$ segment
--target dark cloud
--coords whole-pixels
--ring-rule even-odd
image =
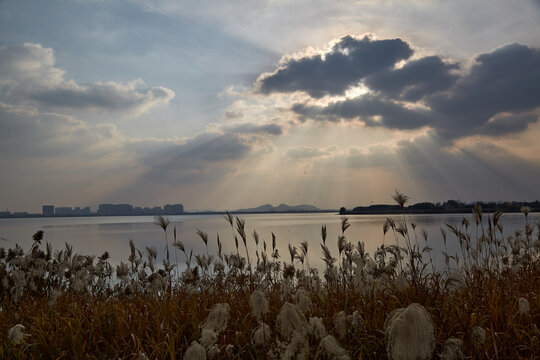
[[[447,89],[455,83],[459,77],[457,74],[452,74],[451,71],[459,68],[459,65],[452,63],[445,63],[439,56],[430,56],[415,60],[410,61],[401,68],[397,69],[385,69],[366,78],[365,83],[370,89],[383,93],[387,97],[403,99],[409,101],[416,101],[425,96]]]
[[[515,131],[523,130],[523,119],[522,114],[533,110],[540,106],[540,50],[517,44],[511,44],[495,50],[490,53],[482,54],[477,57],[470,71],[463,76],[449,91],[429,97],[426,102],[433,110],[445,116],[446,120],[440,131],[450,137],[462,136],[471,133],[481,133],[483,129],[495,129],[487,124],[496,114],[512,113],[511,117],[506,115],[505,128],[512,133],[512,115],[515,120]]]
[[[402,105],[393,101],[372,95],[366,95],[352,99],[331,103],[326,106],[308,106],[304,104],[295,104],[292,109],[304,119],[309,118],[324,121],[359,120],[368,126],[380,126],[395,129],[413,129],[422,127],[430,124],[432,114],[429,110],[421,109],[409,109]]]
[[[244,157],[252,150],[252,145],[238,135],[230,133],[220,134],[205,133],[189,140],[182,144],[168,142],[147,140],[132,144],[132,148],[141,162],[147,170],[144,177],[149,180],[159,183],[189,183],[209,179],[208,174],[218,174],[222,175],[233,170],[233,162]]]
[[[375,72],[393,67],[400,60],[408,59],[413,52],[409,45],[400,39],[384,40],[373,40],[367,36],[360,39],[350,36],[345,36],[336,43],[328,53],[288,60],[273,73],[262,75],[258,80],[258,89],[261,93],[305,91],[313,97],[318,98],[328,95],[343,94],[351,85],[355,85],[363,78]]]
[[[527,129],[529,125],[538,121],[538,115],[532,114],[513,114],[509,115],[498,115],[492,118],[478,129],[477,132],[485,135],[494,136],[498,136],[521,132]]]
[[[90,86],[62,86],[38,89],[28,94],[30,98],[39,102],[50,106],[82,109],[89,108],[99,108],[113,110],[119,110],[142,109],[157,103],[167,103],[170,99],[174,98],[174,92],[169,89],[161,87],[154,87],[144,92],[135,90],[134,86],[121,84],[112,82],[106,83],[97,83]]]
[[[364,83],[371,89],[370,93],[351,99],[329,103],[325,106],[298,104],[292,105],[292,110],[299,115],[300,120],[311,119],[334,122],[345,120],[354,120],[361,121],[368,126],[381,126],[391,129],[415,129],[428,126],[435,130],[438,135],[446,139],[452,139],[472,135],[500,136],[523,131],[532,123],[538,121],[538,109],[540,105],[540,50],[517,44],[512,44],[478,56],[468,72],[462,72],[459,76],[453,71],[458,69],[458,65],[443,62],[438,56],[432,56],[410,61],[398,69],[384,69],[367,77]]]

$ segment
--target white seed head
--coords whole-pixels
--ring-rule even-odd
[[[530,305],[528,300],[522,297],[518,299],[518,313],[524,315],[524,314],[528,314],[530,311]]]
[[[305,348],[306,340],[303,334],[298,333],[297,331],[293,331],[291,335],[291,340],[286,347],[284,352],[281,358],[282,360],[305,359]]]
[[[330,359],[341,360],[349,360],[350,358],[345,349],[343,349],[335,338],[331,335],[328,335],[322,339],[318,347],[323,350],[329,357]]]
[[[208,351],[208,359],[210,360],[214,359],[218,357],[220,353],[220,349],[217,345],[213,345]]]
[[[296,301],[299,307],[305,315],[310,314],[311,314],[313,310],[313,304],[310,297],[308,292],[306,290],[302,289],[298,289],[296,293]]]
[[[435,341],[434,330],[431,316],[423,306],[414,302],[407,307],[397,309],[390,313],[385,322],[385,339],[388,358],[391,360],[426,360],[432,358],[435,347]]]
[[[49,299],[48,305],[52,307],[53,306],[57,303],[58,298],[62,295],[62,292],[59,290],[55,290],[51,295]]]
[[[295,331],[300,334],[305,334],[307,327],[307,322],[304,315],[296,305],[286,302],[282,307],[277,317],[276,321],[276,325],[280,335],[285,339],[290,339]]]
[[[352,315],[347,316],[347,320],[350,325],[355,332],[357,332],[363,329],[364,325],[364,320],[360,314],[359,310],[355,310]]]
[[[264,346],[270,342],[272,333],[270,328],[267,324],[263,323],[261,323],[254,332],[252,337],[253,343],[257,346]]]
[[[372,282],[373,290],[377,293],[382,293],[391,283],[389,276],[387,274],[383,274],[379,276],[375,278],[376,279]]]
[[[281,283],[280,288],[281,300],[285,300],[288,299],[291,293],[291,290],[292,286],[289,280],[290,279],[283,279],[283,280]]]
[[[464,342],[457,338],[450,338],[445,341],[440,355],[442,360],[464,360],[464,355],[462,349]]]
[[[229,304],[225,303],[216,303],[212,308],[205,321],[200,326],[202,329],[211,330],[218,334],[222,332],[226,328],[229,317],[230,308]]]
[[[17,324],[8,330],[8,338],[13,344],[17,345],[21,344],[25,342],[25,337],[30,336],[30,335],[24,333],[25,328],[22,324]]]
[[[486,339],[486,330],[483,328],[479,326],[475,326],[472,330],[471,334],[473,341],[477,347],[485,343]]]
[[[218,337],[216,333],[212,330],[204,329],[202,331],[202,335],[199,341],[201,345],[203,345],[206,349],[210,349],[212,346],[216,344]]]
[[[343,311],[339,311],[335,316],[334,324],[335,326],[335,330],[340,339],[344,339],[347,334],[347,317],[345,312]]]
[[[266,313],[269,311],[269,307],[268,302],[266,298],[266,296],[263,291],[256,290],[251,294],[250,299],[250,303],[252,311],[253,314],[259,319],[261,319],[264,313]]]
[[[234,345],[230,344],[228,344],[225,348],[225,353],[228,358],[233,358],[234,354]]]
[[[309,334],[317,339],[321,339],[327,335],[327,332],[323,322],[321,318],[317,317],[311,317],[309,321],[309,325],[308,330]]]
[[[143,352],[139,352],[136,357],[136,360],[149,360],[149,359],[145,353]]]
[[[206,360],[206,351],[204,347],[194,340],[192,343],[185,353],[183,359],[186,360]]]

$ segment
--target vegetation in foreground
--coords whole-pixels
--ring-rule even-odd
[[[524,206],[524,230],[505,235],[500,212],[490,215],[485,223],[481,206],[473,209],[473,225],[464,218],[460,226],[441,229],[444,242],[459,242],[460,252],[453,254],[443,251],[445,265],[435,265],[427,234],[408,221],[404,215],[397,219],[388,218],[384,226],[385,242],[371,255],[365,252],[363,243],[354,244],[347,239],[348,219],[342,218],[341,232],[337,234],[338,254],[332,254],[327,246],[329,239],[325,225],[321,230],[321,249],[325,267],[321,274],[309,265],[310,256],[319,256],[306,241],[279,253],[274,235],[268,243],[255,232],[247,236],[243,219],[226,214],[235,246],[233,253],[223,253],[221,239],[217,238],[217,254],[208,253],[208,234],[198,231],[207,253],[195,255],[178,240],[174,229],[170,238],[169,219],[156,216],[156,223],[164,232],[167,259],[160,265],[156,264],[156,248],[136,249],[131,241],[128,262],[112,267],[106,253],[98,257],[75,254],[70,246],[53,251],[49,243],[42,247],[43,231],[36,232],[32,249],[0,249],[0,358],[93,359],[392,359],[535,359],[540,353],[540,224],[529,224],[528,208]],[[408,198],[397,191],[392,197],[402,209]],[[257,249],[254,255],[247,250],[247,241],[254,241]],[[187,268],[181,273],[176,265],[181,257]]]

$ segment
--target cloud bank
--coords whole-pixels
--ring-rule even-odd
[[[366,36],[360,39],[350,36],[344,36],[328,52],[304,57],[287,59],[277,70],[272,73],[261,75],[257,81],[260,93],[305,91],[314,98],[318,98],[328,95],[336,95],[343,94],[345,90],[370,74],[392,67],[400,60],[408,59],[413,52],[409,45],[400,39],[385,40],[379,41]]]
[[[356,38],[350,35],[341,38],[328,50],[316,54],[308,53],[284,60],[274,72],[263,74],[255,82],[255,90],[261,94],[302,92],[309,95],[310,99],[292,104],[291,109],[303,121],[309,119],[328,122],[357,121],[368,127],[382,127],[393,130],[411,130],[425,128],[433,130],[439,137],[450,140],[473,135],[501,136],[524,131],[532,123],[538,121],[540,102],[540,50],[520,44],[511,44],[477,56],[471,60],[469,66],[434,55],[415,58],[413,47],[402,39],[376,40],[367,36]],[[366,91],[357,96],[342,98],[346,91],[362,85]],[[322,104],[316,101],[324,97],[329,100]]]
[[[89,109],[96,109],[112,111],[127,111],[134,114],[140,114],[155,106],[169,103],[176,96],[173,90],[159,86],[147,88],[143,81],[139,79],[125,83],[110,81],[84,85],[72,80],[65,79],[65,71],[55,66],[55,57],[52,49],[44,47],[40,44],[26,43],[20,45],[4,46],[0,47],[0,83],[6,90],[8,96],[56,108]]]

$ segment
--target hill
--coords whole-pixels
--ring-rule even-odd
[[[306,205],[306,204],[294,206],[290,206],[282,203],[276,207],[270,204],[261,205],[255,208],[240,209],[233,212],[240,213],[284,213],[305,212],[317,212],[322,210],[312,205]]]

